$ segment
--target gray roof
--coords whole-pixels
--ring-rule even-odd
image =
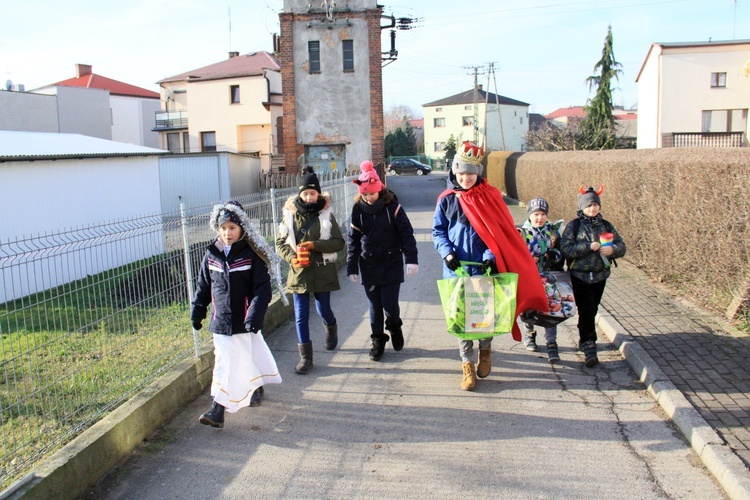
[[[466,104],[473,104],[474,100],[474,89],[470,89],[470,90],[448,97],[422,105],[422,107],[444,106]],[[485,102],[487,95],[488,97],[487,101],[491,104],[500,103],[498,104],[521,106],[529,106],[529,104],[521,101],[516,100],[479,89],[477,91],[479,95],[478,101],[481,103]]]
[[[164,154],[169,152],[163,150],[87,136],[78,134],[13,131],[0,131],[0,162],[15,161],[31,161],[35,160],[92,157],[117,156],[139,156]]]
[[[750,44],[750,39],[745,39],[741,40],[712,40],[693,42],[657,42],[654,44],[669,48],[688,47],[700,47],[707,46],[730,45],[735,45]]]
[[[188,81],[192,82],[263,75],[265,70],[280,71],[281,67],[280,63],[274,55],[264,51],[260,51],[239,56],[240,55],[197,69],[166,78],[156,83],[164,83],[184,81]]]

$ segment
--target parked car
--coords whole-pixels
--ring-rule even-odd
[[[417,175],[423,175],[428,174],[432,171],[431,167],[416,160],[411,158],[395,158],[388,166],[385,172],[389,175],[406,174],[413,173]]]

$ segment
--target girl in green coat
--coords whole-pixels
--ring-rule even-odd
[[[288,198],[283,210],[283,220],[279,228],[279,235],[276,241],[276,249],[281,258],[291,264],[287,280],[285,291],[293,294],[296,325],[299,344],[300,360],[295,369],[296,373],[305,374],[313,367],[313,350],[309,332],[309,312],[310,294],[313,294],[317,311],[323,320],[323,325],[326,332],[325,347],[329,350],[335,349],[338,341],[336,319],[330,304],[330,291],[340,290],[337,265],[337,253],[345,248],[345,241],[331,209],[330,194],[321,192],[319,180],[311,167],[305,167],[299,187],[299,195]],[[297,253],[299,249],[309,252],[309,264],[299,259]]]

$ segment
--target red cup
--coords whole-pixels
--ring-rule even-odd
[[[299,244],[296,248],[296,253],[297,263],[299,267],[308,267],[310,264],[310,256],[308,248]]]

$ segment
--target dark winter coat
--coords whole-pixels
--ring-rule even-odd
[[[264,261],[256,254],[245,240],[236,241],[232,246],[228,256],[224,256],[224,245],[218,237],[207,249],[202,262],[191,310],[191,319],[194,323],[203,321],[206,317],[208,305],[212,304],[212,312],[208,329],[214,334],[229,335],[245,333],[249,331],[257,332],[262,329],[265,316],[272,293],[268,269]]]
[[[579,218],[571,221],[566,225],[561,241],[561,251],[567,262],[569,273],[585,283],[596,283],[606,280],[610,275],[610,265],[605,264],[604,260],[599,252],[592,251],[590,247],[592,242],[598,242],[600,233],[609,232],[613,234],[613,253],[607,259],[611,265],[612,260],[623,257],[626,252],[625,242],[621,238],[612,224],[601,217],[601,213],[592,219],[584,216],[579,211]]]
[[[352,209],[350,230],[348,236],[347,275],[361,275],[361,283],[365,286],[381,286],[404,282],[404,257],[407,264],[418,264],[418,253],[413,228],[404,210],[391,193],[385,189],[380,196],[386,202],[381,206],[361,206],[362,201],[355,202]]]
[[[331,212],[331,203],[330,196],[326,193],[319,195],[326,200],[325,207],[318,213],[306,214],[299,212],[294,202],[297,196],[290,197],[285,204],[283,211],[284,220],[279,226],[279,236],[276,241],[276,251],[282,259],[290,263],[296,256],[296,245],[301,242],[312,241],[314,245],[314,250],[310,251],[310,266],[298,269],[290,266],[285,291],[297,294],[334,291],[340,289],[338,278],[337,257],[336,253],[344,249],[345,241],[335,217]],[[315,219],[305,234],[301,235],[301,231],[311,218]],[[290,232],[294,237],[290,240]],[[293,238],[295,245],[291,244]]]

